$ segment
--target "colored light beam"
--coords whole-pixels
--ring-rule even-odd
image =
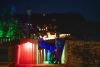
[[[50,63],[50,57],[51,53],[48,49],[47,59]]]
[[[46,61],[46,50],[44,48],[44,61]]]
[[[64,64],[65,62],[65,46],[64,46],[61,59],[61,63]]]
[[[30,42],[26,42],[26,43],[18,45],[18,49],[17,53],[18,51],[17,59],[17,63],[15,64],[36,64],[36,44]]]
[[[32,43],[28,42],[24,44],[26,50],[27,49],[31,49],[32,47]]]

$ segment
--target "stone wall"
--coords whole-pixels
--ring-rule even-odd
[[[69,58],[65,60],[68,61],[66,63],[73,65],[75,67],[100,67],[100,51],[99,53],[100,49],[100,42],[98,41],[88,41],[74,40],[66,40],[65,46],[66,44],[67,46],[66,47],[67,51],[65,52],[67,52],[66,57]]]

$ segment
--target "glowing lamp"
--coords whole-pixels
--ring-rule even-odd
[[[60,34],[59,37],[61,38],[63,38],[69,35],[67,34]]]
[[[70,34],[65,34],[68,36],[70,36]]]
[[[40,31],[41,31],[40,27],[39,30]]]
[[[45,36],[43,37],[44,40],[51,40],[56,38],[56,34],[55,35],[51,35],[50,32],[47,33],[47,36]],[[47,37],[48,36],[48,37]]]
[[[32,48],[32,43],[28,42],[24,44],[25,48],[29,48],[27,49]]]

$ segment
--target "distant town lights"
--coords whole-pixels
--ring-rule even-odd
[[[43,39],[45,40],[49,40],[57,38],[56,37],[56,35],[51,35],[49,31],[47,34],[48,37],[44,36]]]
[[[46,29],[47,31],[47,26]]]
[[[26,24],[29,25],[31,24]]]
[[[44,30],[43,28],[42,31]]]
[[[45,29],[44,28],[44,30],[45,30]]]
[[[40,31],[41,31],[40,27],[39,30]]]
[[[44,40],[51,40],[56,38],[56,35],[52,35],[48,37],[43,37]]]
[[[70,36],[70,34],[60,34],[59,37],[62,38],[67,37],[65,36]]]
[[[32,24],[28,23],[28,25],[32,26]]]
[[[43,16],[45,16],[45,13],[43,13]]]
[[[68,36],[70,36],[70,34],[65,34]]]

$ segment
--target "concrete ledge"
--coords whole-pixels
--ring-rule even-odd
[[[73,67],[71,65],[63,64],[20,64],[12,66],[13,67]]]

